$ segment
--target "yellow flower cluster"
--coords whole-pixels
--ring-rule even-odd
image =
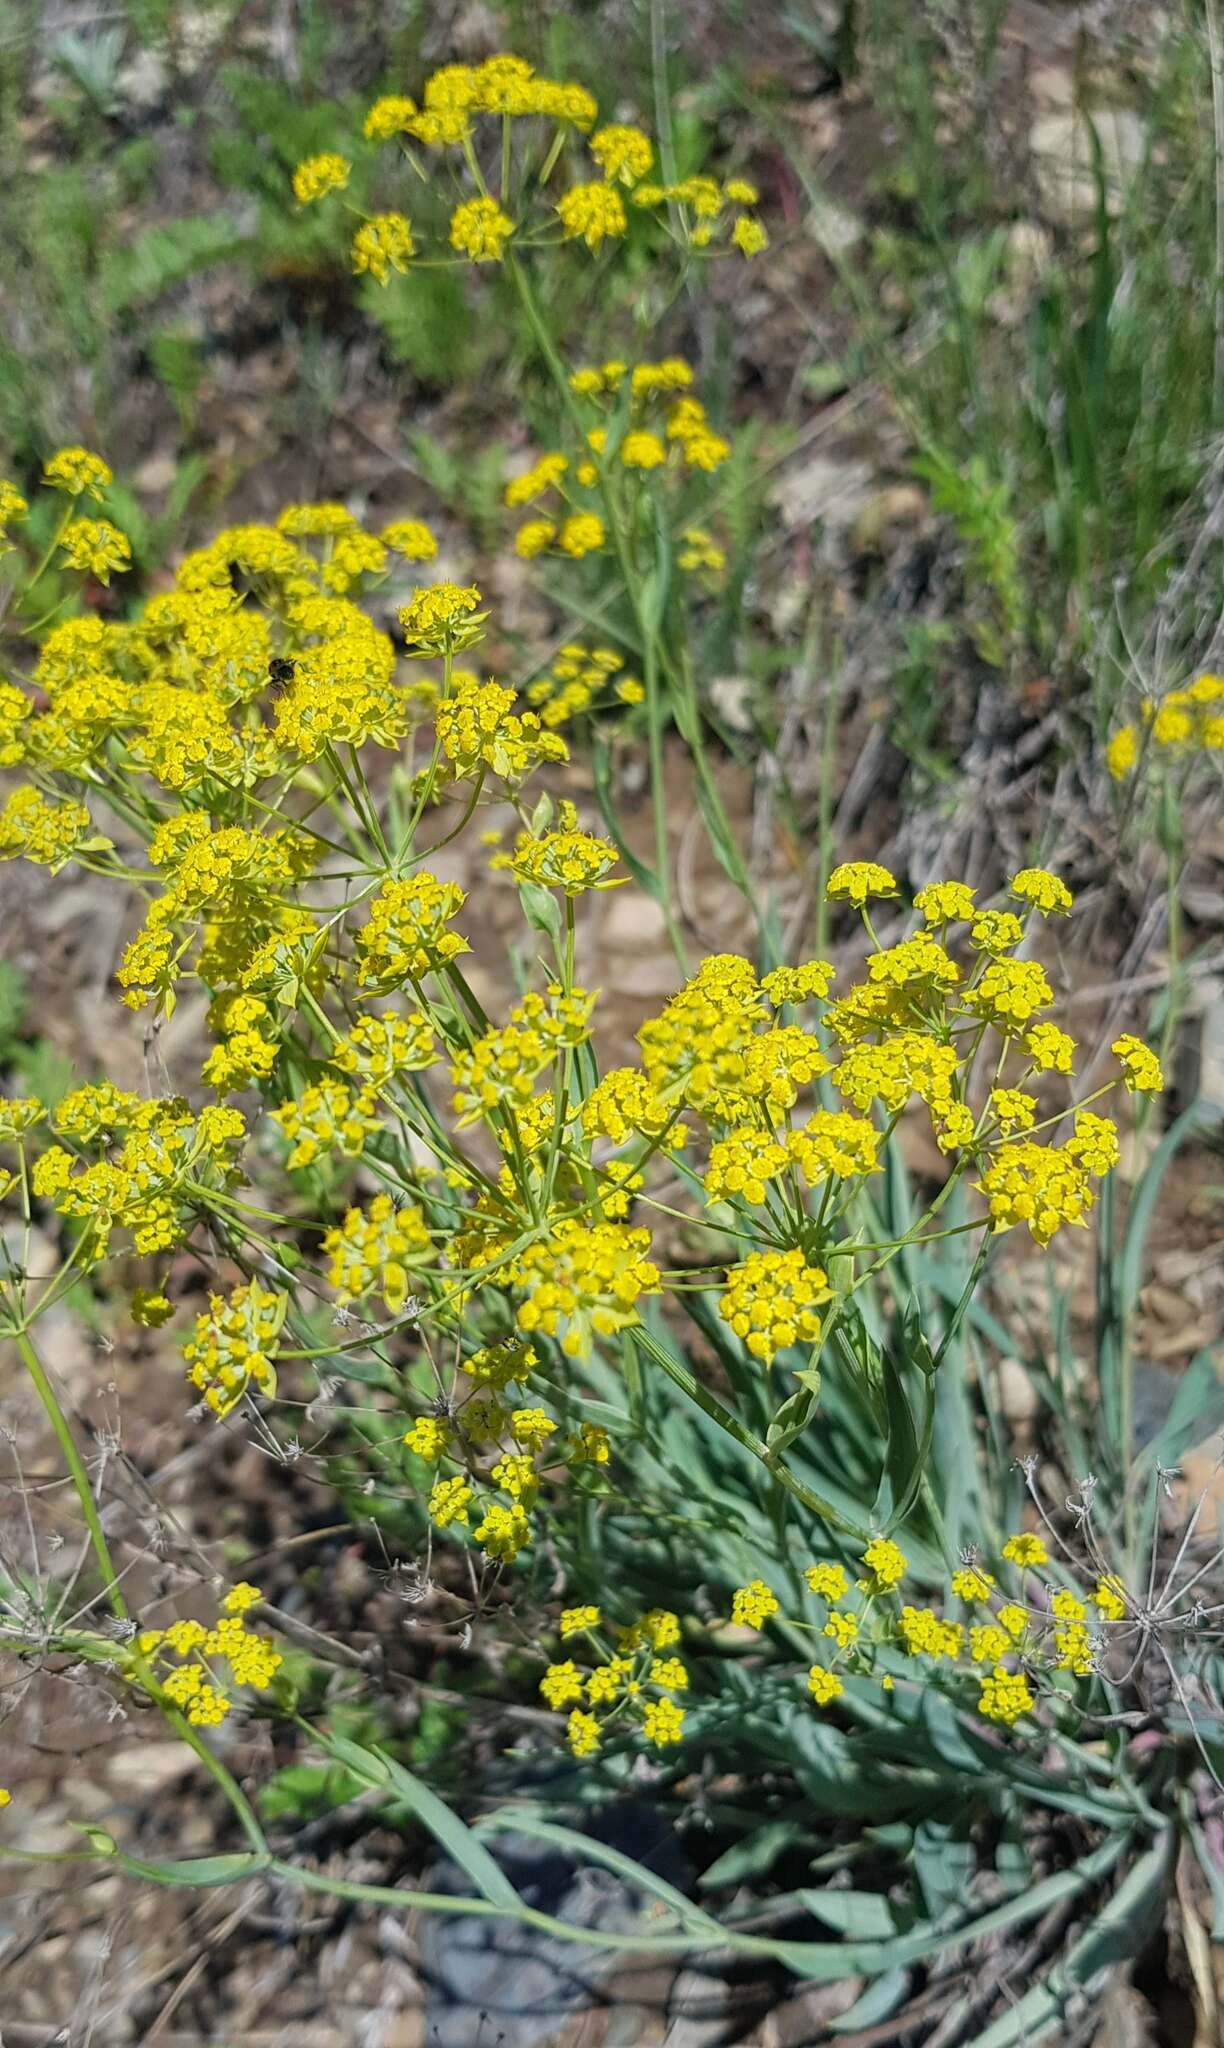
[[[236,1110],[214,1105],[194,1114],[182,1098],[141,1099],[105,1083],[76,1090],[62,1100],[53,1119],[54,1130],[74,1146],[50,1145],[35,1162],[31,1175],[31,1190],[59,1214],[82,1224],[78,1257],[83,1266],[95,1265],[108,1255],[114,1230],[129,1232],[133,1249],[140,1254],[161,1254],[183,1241],[195,1219],[238,1178],[238,1161],[247,1136],[245,1119]]]
[[[530,247],[545,237],[547,226],[559,226],[562,241],[582,241],[592,254],[628,235],[629,221],[623,190],[637,209],[667,216],[669,233],[678,224],[682,244],[694,253],[711,249],[719,241],[751,257],[769,245],[766,233],[756,216],[757,190],[744,179],[689,178],[665,187],[647,182],[655,162],[651,137],[634,125],[614,121],[596,129],[597,103],[584,86],[539,76],[523,58],[502,53],[477,66],[449,63],[425,80],[420,104],[405,94],[384,95],[369,107],[363,123],[364,139],[379,146],[397,145],[407,166],[424,181],[433,181],[433,169],[417,157],[413,147],[459,150],[476,188],[452,211],[448,242],[456,257],[476,263],[501,261],[510,238],[525,227]],[[395,210],[367,217],[352,240],[353,269],[385,283],[391,268],[405,270],[414,252],[412,230],[405,213]],[[346,190],[354,167],[348,157],[329,150],[298,163],[292,178],[294,197],[302,207]],[[565,132],[587,137],[594,177],[576,177],[554,202],[542,198]],[[503,128],[501,190],[490,193],[478,168],[474,131],[482,117],[496,118]],[[553,136],[513,135],[509,123],[528,119],[551,124]]]
[[[490,1113],[505,1106],[520,1112],[533,1101],[536,1080],[565,1052],[587,1041],[595,998],[575,987],[566,993],[559,984],[552,984],[545,995],[530,991],[512,1011],[507,1026],[484,1033],[456,1058],[451,1070],[456,1092],[452,1101],[459,1127],[490,1117]]]
[[[614,1223],[585,1224],[573,1219],[556,1223],[546,1238],[526,1248],[508,1269],[511,1282],[525,1293],[516,1317],[522,1330],[558,1338],[563,1352],[571,1357],[589,1357],[596,1340],[637,1324],[641,1296],[660,1291],[660,1273],[648,1257],[650,1233]]]
[[[243,1616],[263,1598],[258,1588],[240,1581],[222,1601],[222,1616],[211,1629],[194,1620],[177,1621],[165,1629],[139,1630],[132,1645],[136,1661],[155,1679],[161,1697],[195,1726],[217,1726],[231,1710],[233,1701],[226,1687],[218,1682],[217,1663],[222,1661],[229,1665],[229,1681],[233,1687],[268,1692],[284,1660],[269,1639],[247,1628]]]
[[[436,736],[456,778],[475,777],[490,772],[507,784],[516,784],[532,773],[541,762],[564,762],[569,750],[557,735],[543,730],[541,721],[534,712],[516,714],[514,692],[491,681],[482,685],[473,678],[457,678],[454,695],[440,704],[435,717]]]
[[[775,1249],[753,1252],[740,1264],[730,1269],[718,1312],[745,1345],[750,1355],[768,1366],[778,1352],[800,1343],[817,1343],[822,1332],[822,1320],[815,1310],[831,1297],[825,1271],[807,1262],[803,1250],[795,1246],[783,1252]]]
[[[341,1305],[364,1299],[377,1290],[390,1315],[399,1315],[408,1297],[409,1268],[427,1261],[432,1255],[432,1240],[421,1208],[412,1202],[395,1203],[386,1192],[374,1197],[365,1209],[354,1207],[347,1212],[342,1224],[325,1235],[321,1250],[332,1259],[328,1278]]]
[[[1117,729],[1109,743],[1106,758],[1110,774],[1119,781],[1128,777],[1147,748],[1155,751],[1155,756],[1183,760],[1224,750],[1224,677],[1206,672],[1184,687],[1170,692],[1161,700],[1144,699],[1139,721]]]
[[[288,1305],[288,1296],[266,1290],[253,1280],[233,1290],[228,1297],[211,1294],[209,1311],[197,1317],[194,1336],[182,1349],[190,1370],[189,1378],[219,1419],[229,1414],[249,1390],[270,1398],[275,1395],[277,1380],[274,1362]]]
[[[549,450],[505,487],[507,506],[534,506],[544,498],[559,500],[524,523],[516,537],[517,552],[528,560],[549,550],[576,558],[603,546],[609,526],[620,517],[618,471],[640,480],[656,472],[672,496],[682,490],[686,471],[714,472],[730,455],[730,444],[711,428],[703,404],[691,393],[693,370],[681,357],[635,364],[617,359],[571,372],[568,383],[576,399],[586,407],[586,438],[567,450]],[[680,566],[710,573],[725,563],[724,553],[703,529],[687,528]]]
[[[1026,1575],[1050,1564],[1045,1541],[1033,1532],[1019,1532],[1006,1539],[999,1556],[1021,1574],[1021,1598],[1002,1596],[996,1579],[970,1551],[951,1579],[950,1593],[982,1617],[967,1624],[902,1600],[897,1590],[908,1569],[908,1559],[891,1538],[877,1537],[865,1549],[858,1589],[863,1598],[857,1611],[842,1608],[850,1587],[842,1564],[819,1563],[804,1570],[807,1587],[826,1607],[822,1635],[835,1646],[829,1662],[811,1667],[807,1686],[818,1705],[827,1706],[844,1694],[844,1674],[876,1681],[887,1693],[903,1678],[915,1682],[909,1666],[923,1665],[922,1682],[937,1684],[959,1703],[967,1681],[975,1686],[974,1706],[982,1717],[1010,1726],[1037,1711],[1038,1696],[1031,1687],[1039,1679],[1054,1699],[1069,1679],[1092,1679],[1097,1669],[1099,1645],[1087,1622],[1089,1599],[1103,1626],[1131,1625],[1132,1604],[1119,1577],[1102,1575],[1087,1599],[1070,1586],[1034,1587]],[[731,1620],[757,1629],[781,1608],[771,1589],[759,1580],[733,1594]]]
[[[466,902],[465,892],[455,883],[442,882],[424,870],[409,878],[389,881],[372,901],[369,919],[357,936],[359,982],[390,990],[444,970],[448,964],[469,951],[467,940],[445,928]]]
[[[621,676],[624,660],[615,650],[602,647],[588,648],[580,643],[566,643],[547,669],[526,688],[526,701],[538,710],[542,725],[554,729],[602,707],[604,692],[611,688],[619,702],[630,705],[642,702],[644,695],[643,685],[633,676]]]
[[[689,1672],[680,1657],[659,1655],[680,1641],[679,1617],[667,1610],[653,1609],[627,1628],[616,1630],[614,1642],[603,1635],[603,1617],[596,1607],[567,1610],[561,1617],[560,1633],[564,1641],[582,1634],[591,1657],[600,1660],[582,1669],[570,1658],[548,1665],[538,1688],[547,1705],[557,1712],[570,1708],[565,1731],[571,1753],[579,1759],[597,1754],[609,1736],[621,1731],[663,1750],[682,1741],[685,1712],[673,1695],[689,1690]]]

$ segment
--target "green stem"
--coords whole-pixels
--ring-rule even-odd
[[[78,1498],[93,1550],[101,1572],[108,1601],[115,1616],[126,1622],[131,1616],[120,1588],[86,1468],[49,1378],[24,1328],[17,1328],[10,1332],[60,1446]]]
[[[727,1434],[758,1460],[784,1489],[829,1524],[865,1544],[870,1540],[870,1531],[849,1518],[795,1476],[766,1445],[729,1410],[679,1361],[675,1359],[641,1326],[634,1326],[631,1336],[698,1407]]]

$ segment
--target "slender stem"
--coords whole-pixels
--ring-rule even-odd
[[[186,1742],[206,1768],[225,1796],[252,1846],[265,1858],[269,1853],[268,1845],[254,1810],[242,1789],[227,1767],[208,1747],[196,1730],[181,1713],[168,1707],[155,1693],[150,1694],[178,1737]]]
[[[102,1575],[109,1604],[118,1619],[127,1621],[131,1616],[120,1588],[86,1468],[51,1382],[25,1330],[20,1328],[10,1332],[57,1439],[79,1500],[93,1550]]]
[[[783,1488],[829,1524],[865,1543],[870,1540],[870,1531],[849,1518],[795,1476],[766,1445],[729,1410],[679,1361],[658,1344],[644,1327],[635,1326],[631,1336],[705,1414],[763,1465]]]

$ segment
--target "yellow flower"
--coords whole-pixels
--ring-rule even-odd
[[[473,1532],[474,1537],[486,1556],[502,1563],[511,1563],[531,1539],[530,1525],[523,1506],[517,1501],[509,1508],[499,1504],[488,1505],[482,1519]]]
[[[755,1251],[728,1272],[726,1285],[719,1302],[719,1313],[741,1339],[750,1355],[769,1365],[778,1351],[802,1342],[811,1343],[819,1339],[823,1325],[815,1307],[831,1298],[826,1275],[821,1268],[809,1265],[801,1249]]]
[[[640,430],[627,434],[621,446],[620,456],[623,466],[630,469],[649,470],[662,464],[666,458],[666,452],[663,444],[655,434],[648,431]]]
[[[1124,1034],[1113,1042],[1110,1049],[1123,1067],[1125,1084],[1129,1092],[1160,1094],[1165,1084],[1163,1070],[1158,1055],[1134,1034]]]
[[[508,1278],[527,1295],[516,1315],[520,1328],[529,1333],[538,1329],[560,1338],[562,1350],[570,1357],[589,1357],[594,1338],[612,1335],[641,1321],[636,1303],[643,1294],[660,1292],[660,1271],[645,1255],[650,1249],[649,1232],[613,1223],[589,1224],[571,1218],[555,1225],[547,1238],[527,1247],[509,1270]]]
[[[679,1707],[669,1697],[648,1703],[643,1714],[643,1729],[646,1739],[658,1747],[665,1747],[679,1743],[682,1737],[684,1709]]]
[[[908,1568],[908,1560],[897,1544],[888,1538],[876,1537],[862,1555],[871,1576],[865,1589],[875,1593],[886,1592],[895,1587]]]
[[[533,559],[545,551],[556,538],[557,530],[555,523],[546,517],[525,522],[518,530],[515,537],[515,552],[521,559],[528,560]]]
[[[428,1499],[427,1510],[431,1519],[441,1528],[456,1522],[466,1526],[468,1522],[468,1508],[474,1496],[473,1489],[461,1475],[440,1481],[433,1487]]]
[[[990,1094],[990,1104],[1004,1134],[1010,1136],[1015,1132],[1030,1129],[1033,1124],[1037,1105],[1034,1097],[1012,1088],[994,1088]]]
[[[1002,1556],[1022,1569],[1032,1568],[1048,1564],[1049,1560],[1046,1544],[1040,1536],[1033,1533],[1019,1533],[1010,1537],[1003,1545]]]
[[[1028,1615],[1023,1607],[1015,1603],[1009,1603],[1000,1607],[997,1614],[997,1619],[999,1623],[1016,1642],[1024,1636],[1028,1626]]]
[[[365,139],[378,142],[387,141],[409,130],[410,124],[417,111],[415,104],[411,99],[403,96],[384,96],[375,102],[367,112],[363,125]]]
[[[627,221],[623,203],[614,186],[606,181],[575,185],[563,195],[556,208],[566,240],[582,238],[594,254],[605,239],[623,237],[627,230]]]
[[[898,1627],[907,1652],[910,1656],[927,1655],[937,1661],[945,1657],[952,1659],[961,1654],[964,1632],[960,1624],[948,1624],[939,1619],[930,1608],[917,1609],[908,1605],[902,1609]]]
[[[848,1589],[847,1577],[842,1565],[822,1563],[806,1568],[804,1575],[807,1584],[812,1593],[831,1604],[839,1602],[845,1595]]]
[[[539,1690],[548,1705],[555,1710],[575,1702],[581,1702],[585,1696],[584,1683],[578,1669],[570,1659],[562,1663],[549,1665],[539,1685]]]
[[[965,1007],[990,1021],[1000,1030],[1013,1030],[1026,1024],[1036,1011],[1053,1003],[1053,993],[1042,967],[1034,960],[992,959],[975,986],[965,993]]]
[[[419,588],[410,603],[400,609],[399,619],[406,638],[432,651],[442,651],[444,647],[470,644],[468,636],[480,603],[480,591],[474,587],[461,587],[448,582]]]
[[[444,1454],[450,1441],[451,1431],[444,1418],[428,1415],[417,1418],[402,1440],[407,1448],[427,1462],[436,1463]]]
[[[1093,1595],[1093,1601],[1103,1619],[1112,1622],[1124,1620],[1127,1611],[1123,1583],[1115,1574],[1100,1579]]]
[[[1048,871],[1033,868],[1022,870],[1013,876],[1010,887],[1013,894],[1036,907],[1044,917],[1053,913],[1068,914],[1074,905],[1072,895],[1062,880]]]
[[[823,1634],[835,1642],[840,1652],[847,1649],[857,1640],[859,1629],[858,1617],[854,1613],[846,1614],[833,1612],[824,1625]]]
[[[878,864],[867,862],[849,862],[835,867],[828,879],[826,894],[830,901],[845,899],[861,908],[869,897],[885,897],[897,894],[897,883],[889,871]]]
[[[600,1610],[597,1606],[588,1605],[563,1610],[560,1617],[559,1630],[563,1639],[598,1627],[601,1619]]]
[[[632,185],[649,173],[653,163],[653,148],[649,137],[638,128],[626,125],[612,124],[599,129],[590,139],[591,150],[607,179]]]
[[[777,968],[763,977],[760,986],[770,1002],[777,1007],[787,1003],[796,1004],[813,998],[824,999],[837,973],[834,965],[826,960],[814,959],[794,968]]]
[[[44,464],[43,483],[74,497],[84,494],[100,500],[104,491],[113,481],[113,472],[100,457],[80,447],[68,447],[56,451]]]
[[[769,237],[763,225],[757,219],[747,216],[741,216],[735,221],[732,231],[732,242],[747,259],[764,251],[769,245]]]
[[[79,572],[91,574],[104,584],[108,584],[112,573],[121,573],[131,567],[131,546],[126,537],[110,522],[103,520],[75,520],[67,527],[61,538],[60,545],[69,567]]]
[[[967,1604],[982,1604],[988,1600],[995,1581],[993,1577],[976,1566],[967,1566],[953,1575],[951,1582],[953,1592]]]
[[[787,1167],[788,1151],[767,1131],[749,1127],[732,1133],[712,1146],[704,1183],[707,1201],[712,1203],[726,1196],[740,1196],[749,1203],[761,1204],[766,1200],[767,1184]]]
[[[977,1711],[984,1717],[1011,1726],[1021,1716],[1031,1712],[1035,1703],[1023,1674],[1010,1674],[1002,1663],[995,1665],[992,1675],[982,1677]]]
[[[736,1591],[733,1596],[731,1616],[732,1623],[758,1631],[771,1615],[780,1611],[779,1603],[772,1591],[763,1581],[755,1580],[747,1586]]]
[[[1046,1147],[1028,1139],[1002,1145],[985,1169],[979,1188],[987,1196],[994,1230],[1004,1230],[1024,1222],[1037,1243],[1045,1247],[1062,1224],[1083,1225],[1095,1199],[1080,1163],[1071,1153],[1070,1147]]]
[[[975,915],[974,903],[975,889],[963,883],[952,881],[926,885],[915,894],[915,905],[929,926],[936,927],[952,922],[970,921]]]
[[[392,268],[401,274],[406,273],[415,249],[410,223],[402,214],[392,212],[374,216],[359,227],[352,241],[352,264],[355,274],[368,273],[380,284],[386,284]]]
[[[1118,730],[1111,738],[1106,751],[1106,765],[1113,780],[1122,780],[1133,768],[1138,758],[1139,746],[1138,734],[1134,725],[1126,725]]]
[[[573,559],[583,559],[587,554],[601,550],[606,540],[606,529],[603,521],[596,514],[580,513],[572,516],[564,521],[557,536],[557,545]]]
[[[1058,1588],[1051,1598],[1051,1611],[1056,1618],[1065,1622],[1083,1622],[1086,1615],[1085,1603],[1070,1589]]]
[[[334,152],[324,152],[299,163],[294,170],[292,184],[295,198],[302,205],[310,204],[334,191],[342,190],[347,186],[352,166],[346,159]]]
[[[379,538],[383,545],[410,561],[420,561],[436,558],[439,544],[432,532],[422,521],[405,520],[392,523],[381,531]]]
[[[150,1328],[161,1327],[173,1314],[173,1305],[163,1293],[153,1290],[135,1289],[130,1299],[129,1312],[134,1323],[141,1327]]]
[[[615,846],[610,842],[578,830],[560,830],[527,840],[517,847],[509,863],[516,878],[542,886],[560,888],[571,898],[588,890],[615,886],[604,879],[619,857]]]
[[[976,914],[970,932],[971,943],[979,950],[995,955],[1002,954],[1021,944],[1024,934],[1024,928],[1019,918],[1010,911],[988,910]]]
[[[559,451],[544,453],[527,471],[512,479],[506,486],[503,494],[505,505],[515,508],[529,504],[537,497],[554,488],[565,474],[569,466],[567,457]]]
[[[567,1740],[572,1754],[577,1758],[583,1758],[597,1753],[600,1747],[600,1729],[596,1717],[580,1709],[574,1709],[567,1719]]]
[[[183,1355],[190,1368],[190,1379],[219,1419],[229,1414],[250,1388],[272,1399],[276,1391],[275,1357],[288,1304],[288,1296],[269,1292],[254,1280],[233,1290],[229,1297],[211,1294],[209,1311],[197,1317],[193,1339],[183,1347]]]
[[[515,231],[515,225],[492,197],[479,197],[460,204],[452,215],[449,232],[450,245],[474,262],[501,261],[505,243]]]
[[[689,1676],[686,1668],[677,1657],[664,1659],[654,1658],[649,1669],[649,1682],[672,1691],[688,1690]]]
[[[1106,1175],[1117,1165],[1120,1154],[1116,1125],[1110,1120],[1082,1110],[1075,1117],[1073,1134],[1063,1148],[1065,1155],[1087,1171],[1099,1177]]]
[[[0,1810],[11,1803],[11,1794],[7,1788],[0,1786]]]
[[[1075,1040],[1050,1022],[1039,1022],[1030,1029],[1023,1041],[1034,1067],[1040,1071],[1053,1071],[1069,1075],[1072,1071],[1072,1060],[1075,1049]]]
[[[809,1671],[807,1686],[817,1705],[825,1706],[844,1693],[845,1688],[841,1679],[834,1673],[818,1665],[813,1665]]]

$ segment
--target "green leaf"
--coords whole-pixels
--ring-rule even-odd
[[[721,1923],[656,1874],[626,1854],[602,1842],[545,1819],[532,1809],[515,1805],[486,1816],[479,1825],[483,1831],[511,1830],[564,1846],[586,1862],[598,1863],[669,1907],[687,1927],[700,1931],[719,1946],[727,1939]]]
[[[1137,1455],[1136,1465],[1171,1467],[1190,1448],[1224,1426],[1224,1391],[1217,1352],[1212,1348],[1198,1353],[1179,1381],[1166,1421],[1156,1437]]]
[[[1212,1937],[1216,1942],[1224,1941],[1224,1872],[1213,1856],[1202,1828],[1196,1821],[1190,1820],[1189,1833],[1196,1857],[1211,1894],[1213,1905]]]
[[[903,1932],[922,1933],[927,1923],[915,1927],[912,1915],[902,1915],[884,1894],[844,1889],[815,1890],[808,1888],[798,1895],[809,1912],[826,1926],[852,1939],[889,1941]]]
[[[1071,1998],[1113,1963],[1133,1963],[1147,1936],[1158,1926],[1160,1911],[1173,1866],[1174,1834],[1169,1829],[1139,1858],[1112,1897],[1064,1959],[975,2042],[975,2048],[1019,2048],[1037,2040],[1044,2029],[1062,2017]]]
[[[536,882],[522,881],[517,887],[526,921],[533,929],[553,938],[555,942],[560,943],[562,928],[562,919],[559,905],[554,893]]]
[[[133,1874],[167,1885],[190,1887],[217,1887],[233,1883],[267,1869],[271,1861],[271,1856],[249,1851],[200,1858],[161,1862],[149,1862],[121,1853],[110,1859],[118,1866]]]
[[[232,216],[218,213],[186,218],[146,229],[125,246],[109,250],[101,266],[102,299],[110,313],[121,313],[156,298],[199,271],[239,255],[247,244]]]
[[[849,2033],[872,2027],[889,2018],[909,1992],[910,1972],[904,1969],[889,1970],[874,1980],[848,2010],[825,2024],[831,2034]]]
[[[700,1889],[705,1890],[734,1885],[765,1874],[788,1847],[804,1839],[805,1829],[800,1821],[774,1820],[753,1830],[721,1855],[697,1880]]]
[[[613,795],[611,754],[605,741],[597,736],[593,742],[592,760],[595,794],[604,823],[633,879],[657,902],[665,902],[665,889],[658,876],[638,859],[625,842],[621,829]]]
[[[803,1432],[816,1408],[816,1393],[806,1383],[783,1403],[768,1426],[766,1434],[766,1446],[772,1451],[781,1451]],[[819,1374],[815,1373],[816,1391],[819,1387]]]
[[[522,1910],[522,1902],[512,1884],[466,1823],[439,1797],[418,1778],[380,1749],[369,1749],[335,1734],[315,1731],[321,1746],[367,1783],[384,1786],[396,1793],[489,1902],[515,1914]]]

